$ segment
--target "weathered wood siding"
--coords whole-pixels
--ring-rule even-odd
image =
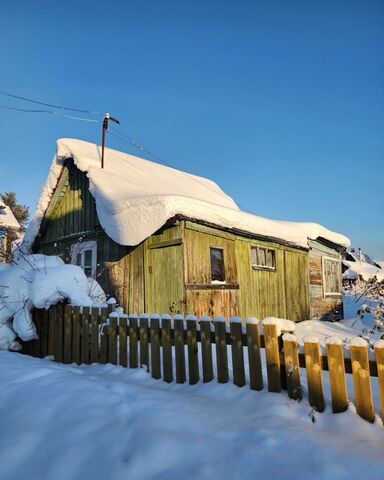
[[[309,280],[310,302],[310,318],[318,320],[339,320],[343,318],[343,308],[342,295],[326,295],[324,291],[323,276],[323,257],[330,258],[341,261],[342,257],[336,250],[317,241],[309,241],[310,248],[308,262],[309,260],[309,269],[310,275]]]

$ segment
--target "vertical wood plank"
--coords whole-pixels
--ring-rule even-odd
[[[82,308],[81,319],[81,364],[89,364],[90,358],[90,350],[89,333],[90,327],[89,329],[90,317],[90,307],[86,306]]]
[[[277,332],[277,326],[274,324],[263,324],[264,332],[264,336],[266,355],[268,386],[269,392],[280,392],[282,388],[281,388],[280,365],[280,358],[278,341]]]
[[[95,307],[92,307],[91,312],[91,319],[90,336],[90,363],[99,363],[99,308]]]
[[[304,336],[304,345],[305,361],[307,373],[308,393],[310,405],[318,411],[321,412],[325,410],[325,405],[322,372],[322,365],[320,349],[320,344],[310,338]]]
[[[185,355],[184,329],[184,317],[181,315],[174,315],[174,330],[175,334],[174,338],[175,348],[176,374],[176,383],[184,383],[186,380]]]
[[[350,351],[352,366],[354,384],[355,404],[357,412],[361,417],[370,422],[374,422],[375,417],[370,378],[368,347],[367,343],[362,338],[358,337],[350,342]]]
[[[153,378],[157,379],[161,378],[160,353],[160,343],[159,330],[160,320],[158,315],[153,315],[150,319],[150,331],[151,339],[150,337],[151,347],[151,374]]]
[[[81,330],[80,309],[79,305],[72,308],[72,361],[77,364],[81,363],[80,349],[81,343]]]
[[[128,338],[127,331],[127,327],[128,315],[120,315],[119,320],[119,325],[118,329],[119,331],[119,365],[126,367],[128,366],[128,359],[127,344]]]
[[[188,358],[189,378],[189,382],[191,385],[196,384],[199,380],[198,352],[197,331],[196,326],[197,320],[195,316],[190,315],[186,317],[187,329],[187,336]]]
[[[138,319],[137,315],[130,314],[129,317],[129,368],[138,368]]]
[[[211,337],[211,321],[210,317],[201,317],[200,320],[201,344],[202,362],[203,378],[203,382],[208,382],[212,381],[214,377],[213,368],[212,354]]]
[[[56,327],[56,310],[53,306],[48,311],[48,320],[49,324],[48,329],[48,355],[52,355],[54,356],[55,349]]]
[[[168,315],[161,315],[162,340],[163,366],[163,380],[168,383],[172,383],[173,379],[172,352],[171,329],[171,317]]]
[[[377,342],[375,346],[376,361],[377,365],[379,386],[381,402],[381,417],[384,424],[384,341],[382,340]]]
[[[232,357],[233,371],[233,380],[234,384],[240,387],[245,386],[245,376],[244,361],[242,339],[242,323],[241,318],[237,317],[232,317],[230,320],[231,346]]]
[[[63,305],[58,304],[53,307],[56,309],[56,331],[55,346],[56,344],[55,353],[55,361],[59,362],[63,362]]]
[[[117,365],[117,316],[113,311],[109,316],[109,325],[108,334],[109,332],[108,338],[109,342],[108,349],[108,361],[114,365]]]
[[[327,343],[327,352],[328,366],[330,381],[333,413],[341,413],[348,409],[348,399],[346,377],[344,361],[343,345],[340,339],[336,338],[337,339],[330,339]]]
[[[63,363],[66,364],[72,363],[72,307],[69,305],[64,305],[64,323],[63,327],[64,331],[63,340]]]
[[[246,325],[247,334],[248,352],[249,370],[250,384],[250,388],[254,390],[263,390],[263,383],[262,368],[260,346],[260,340],[259,329],[258,325],[259,321],[253,318],[248,318]]]
[[[149,357],[148,334],[148,315],[142,314],[140,317],[140,366],[146,366],[149,372]]]
[[[46,310],[42,310],[41,317],[41,322],[40,343],[40,354],[41,358],[44,358],[48,353],[47,354],[48,348],[48,327],[49,329],[48,322],[48,311]]]
[[[217,370],[217,379],[218,383],[227,383],[229,378],[228,369],[228,357],[227,353],[226,330],[226,326],[225,319],[219,317],[214,320],[215,330],[216,356]]]
[[[287,334],[283,335],[284,354],[286,377],[287,388],[287,392],[289,397],[295,400],[302,400],[302,392],[300,380],[300,370],[298,350],[298,346],[296,338],[294,335]]]
[[[100,343],[100,356],[99,360],[101,364],[106,364],[108,361],[108,327],[106,323],[108,316],[108,308],[101,308],[100,311],[99,321],[100,325],[99,329]]]

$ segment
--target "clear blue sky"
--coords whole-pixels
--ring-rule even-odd
[[[280,219],[317,222],[349,236],[356,247],[361,247],[378,258],[384,258],[384,1],[244,1],[172,1],[168,0],[82,1],[0,0],[0,89],[46,102],[112,113],[121,120],[121,131],[137,140],[176,167],[213,179],[242,206],[260,215]],[[100,143],[100,126],[43,114],[18,113],[0,109],[0,191],[15,190],[20,200],[34,208],[55,150],[55,140],[60,137],[73,137]],[[133,148],[111,136],[107,142],[112,147],[138,154]],[[28,108],[35,105],[0,96],[0,104]]]

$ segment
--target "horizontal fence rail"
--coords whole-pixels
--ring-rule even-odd
[[[375,416],[370,377],[378,377],[381,400],[381,412],[384,421],[384,347],[380,346],[375,350],[375,361],[369,360],[368,346],[358,342],[350,347],[350,358],[345,358],[343,345],[337,341],[327,343],[327,356],[321,355],[320,345],[316,339],[304,338],[304,353],[300,352],[296,337],[288,332],[280,336],[276,324],[263,324],[263,334],[257,321],[249,319],[244,326],[240,318],[234,317],[228,322],[220,318],[212,320],[208,317],[201,317],[198,321],[195,316],[144,315],[127,315],[115,313],[112,308],[80,307],[66,305],[57,305],[47,310],[35,310],[33,316],[40,339],[25,343],[23,352],[38,357],[53,356],[56,362],[81,364],[106,363],[132,368],[145,367],[153,378],[171,382],[195,384],[200,381],[209,382],[216,378],[219,383],[226,383],[230,380],[229,369],[231,364],[233,383],[242,388],[247,382],[252,390],[262,390],[264,386],[261,349],[265,349],[267,384],[269,392],[287,391],[289,397],[295,400],[302,400],[300,368],[305,368],[306,372],[309,403],[314,410],[322,412],[326,407],[322,371],[329,371],[329,376],[333,413],[341,413],[349,407],[346,374],[353,374],[356,412],[364,419],[373,423]],[[247,356],[249,368],[245,369],[244,352]],[[228,351],[232,361],[228,362]]]

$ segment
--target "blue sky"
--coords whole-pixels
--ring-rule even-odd
[[[384,258],[384,56],[384,3],[380,1],[193,1],[148,0],[104,1],[90,0],[57,2],[47,1],[0,0],[0,89],[49,103],[115,114],[121,121],[120,131],[138,141],[175,167],[213,179],[244,208],[271,218],[302,221],[315,221],[349,236],[356,247],[362,247],[377,258]],[[0,191],[15,190],[20,200],[34,207],[54,153],[57,137],[73,137],[100,143],[100,125],[71,120],[52,115],[12,112],[0,108]],[[110,135],[107,144],[112,147],[137,154],[134,148]],[[0,95],[0,104],[32,109],[36,106]]]

